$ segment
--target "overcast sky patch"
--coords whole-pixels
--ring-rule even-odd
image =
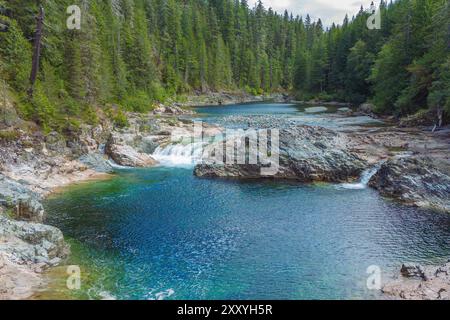
[[[321,18],[325,26],[331,26],[332,23],[341,24],[346,14],[348,14],[349,18],[357,14],[362,4],[366,10],[370,7],[372,0],[363,0],[359,1],[351,0],[263,0],[263,3],[266,8],[272,7],[277,12],[282,13],[287,10],[295,15],[293,16],[299,15],[304,17],[309,13],[313,20]],[[250,0],[249,5],[256,4],[259,0]],[[379,1],[374,1],[378,5]]]

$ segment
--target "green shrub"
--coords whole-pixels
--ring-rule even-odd
[[[147,112],[153,109],[153,105],[151,100],[147,94],[143,91],[138,91],[133,94],[127,97],[123,103],[125,109],[129,111],[138,112],[142,113]]]
[[[150,96],[153,101],[157,101],[163,103],[167,100],[167,95],[166,91],[163,86],[159,85],[161,84],[157,82],[153,82],[150,89]]]
[[[82,110],[81,116],[81,120],[85,123],[92,125],[96,125],[99,122],[95,107],[91,105],[85,105]]]
[[[0,141],[5,142],[9,142],[16,141],[20,136],[21,135],[17,132],[13,130],[1,130],[0,133]]]
[[[120,109],[116,114],[113,119],[114,123],[117,127],[122,128],[128,127],[129,123],[125,113],[123,113]]]
[[[58,127],[56,120],[56,109],[54,105],[50,101],[43,90],[41,84],[38,82],[35,87],[33,97],[31,100],[31,104],[33,107],[32,113],[33,111],[32,119],[37,123],[43,128],[44,132],[48,132]]]

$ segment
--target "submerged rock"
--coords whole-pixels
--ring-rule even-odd
[[[319,106],[315,107],[310,107],[305,109],[305,112],[308,113],[320,113],[327,112],[328,110],[328,108],[323,106]]]
[[[398,157],[386,161],[372,178],[369,183],[370,186],[378,190],[382,195],[396,199],[408,204],[423,207],[436,209],[441,211],[450,212],[450,177],[434,165],[432,160],[428,158],[410,157]]]
[[[330,182],[343,182],[351,180],[359,176],[366,166],[365,162],[348,150],[348,141],[345,135],[321,127],[299,126],[293,126],[280,130],[279,138],[279,153],[271,155],[279,159],[278,169],[274,174],[264,175],[261,170],[268,166],[263,164],[227,164],[203,163],[196,166],[194,174],[199,177],[220,177],[250,179],[264,178],[287,179],[294,179],[305,183],[317,181]]]
[[[450,260],[449,262],[439,267],[430,266],[426,267],[413,265],[403,265],[401,269],[401,277],[388,283],[382,288],[382,292],[387,295],[400,299],[411,300],[450,300]]]

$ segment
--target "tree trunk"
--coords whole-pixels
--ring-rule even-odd
[[[34,40],[33,49],[32,67],[30,77],[30,87],[28,92],[30,99],[33,95],[34,87],[39,69],[40,58],[41,50],[41,42],[43,30],[44,20],[44,9],[41,4],[39,7],[39,15],[37,18],[37,24],[35,36]]]
[[[439,107],[437,111],[438,123],[438,127],[442,127],[443,119],[443,108],[441,107]]]

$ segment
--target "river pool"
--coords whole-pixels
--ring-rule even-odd
[[[379,291],[367,289],[368,268],[375,265],[380,268],[383,280],[397,273],[402,262],[439,263],[450,256],[450,215],[409,207],[384,199],[363,184],[356,186],[324,184],[300,185],[295,183],[267,181],[246,182],[199,179],[193,176],[192,167],[166,164],[157,168],[119,170],[111,180],[86,183],[70,187],[63,193],[48,199],[45,204],[49,215],[48,223],[60,228],[71,243],[73,253],[68,264],[80,265],[83,276],[81,290],[73,291],[65,289],[65,266],[52,271],[52,284],[38,298],[52,297],[138,299],[380,299]],[[276,104],[248,104],[237,106],[199,108],[200,116],[205,121],[224,124],[229,116],[277,115],[296,119],[309,124],[325,123],[334,127],[333,118],[341,125],[356,125],[347,118],[335,117],[329,113],[308,112],[303,106]],[[370,119],[357,118],[358,124],[371,123]]]

